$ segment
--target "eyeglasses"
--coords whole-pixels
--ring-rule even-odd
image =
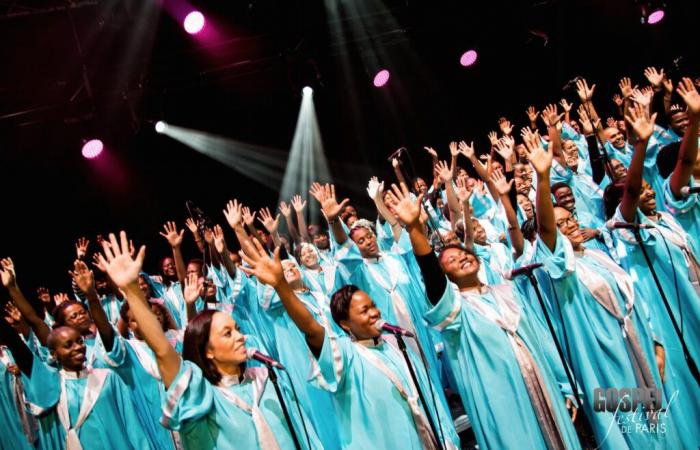
[[[578,225],[577,219],[572,215],[568,217],[560,220],[556,222],[557,227],[561,227],[567,225]]]

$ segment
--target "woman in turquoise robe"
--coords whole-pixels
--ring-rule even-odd
[[[398,350],[384,341],[375,325],[381,317],[379,310],[369,296],[354,286],[346,286],[333,296],[331,309],[334,321],[350,336],[354,336],[354,341],[348,336],[339,336],[328,327],[322,326],[286,281],[279,255],[279,249],[275,251],[275,260],[271,259],[256,240],[253,245],[244,246],[244,260],[251,266],[247,270],[261,282],[273,286],[289,315],[305,337],[313,365],[314,384],[331,392],[338,420],[341,448],[350,449],[383,448],[437,449],[437,438],[445,448],[458,448],[459,442],[449,415],[437,398],[442,395],[434,382],[430,385],[426,372],[416,358],[412,358],[420,385],[427,398],[436,397],[435,408],[429,399],[426,406],[420,402],[416,388],[411,383],[407,366]],[[441,424],[440,437],[433,436],[426,414],[430,414],[435,423]]]
[[[30,415],[26,409],[24,399],[24,391],[21,378],[12,368],[16,366],[10,350],[5,345],[0,345],[0,423],[3,423],[3,431],[0,435],[0,448],[7,449],[28,450],[34,448],[34,433],[33,424]]]

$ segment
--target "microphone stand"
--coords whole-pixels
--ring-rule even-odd
[[[632,231],[639,246],[659,292],[669,315],[675,331],[678,337],[682,347],[683,353],[689,369],[694,378],[696,383],[700,384],[700,373],[696,364],[689,352],[684,339],[683,334],[678,325],[668,300],[662,287],[652,263],[642,240],[640,229],[636,226]]]
[[[578,386],[572,374],[565,358],[547,309],[540,291],[538,282],[532,270],[528,270],[526,273],[527,277],[534,289],[548,326],[566,374],[568,380],[571,386],[576,403],[576,408],[580,409],[581,405],[578,393]]]
[[[439,435],[427,405],[429,404],[426,401],[417,378],[412,364],[410,360],[404,340],[400,333],[394,333],[399,347],[403,355],[409,370],[411,377],[416,388],[421,402],[425,409],[426,416],[427,416],[436,445],[439,450],[443,450],[443,445],[439,438],[440,434]],[[438,413],[436,407],[436,414]]]
[[[271,364],[266,364],[268,369],[269,377],[273,385],[286,421],[294,442],[296,450],[301,450],[297,435],[285,403],[284,398],[278,384],[278,379],[276,373]]]

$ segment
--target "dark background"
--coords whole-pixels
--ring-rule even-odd
[[[520,127],[526,123],[525,106],[560,100],[565,81],[580,74],[597,84],[595,102],[604,117],[614,112],[611,97],[621,76],[629,75],[635,83],[646,84],[641,70],[648,65],[663,66],[676,82],[673,59],[683,56],[679,64],[685,75],[697,76],[699,1],[668,1],[666,19],[654,26],[640,24],[639,6],[632,0],[507,1],[273,0],[192,2],[203,11],[216,35],[203,42],[186,34],[171,12],[179,8],[174,0],[159,2],[145,0],[73,2],[38,0],[0,3],[0,124],[0,180],[2,184],[2,230],[0,256],[13,256],[21,283],[30,297],[38,284],[65,291],[69,285],[66,273],[74,256],[74,240],[88,235],[95,251],[95,235],[124,228],[136,242],[149,244],[148,270],[156,272],[156,260],[170,250],[157,233],[165,220],[185,221],[184,200],[193,199],[217,221],[224,222],[221,210],[228,199],[236,197],[256,208],[276,203],[278,193],[170,139],[153,133],[153,120],[164,119],[174,124],[287,151],[290,146],[299,107],[301,86],[314,85],[314,98],[326,152],[340,195],[351,197],[362,213],[371,214],[363,187],[371,173],[390,180],[386,156],[405,145],[422,172],[430,164],[421,147],[432,144],[445,157],[450,139],[475,140],[482,152],[487,146],[486,132],[497,129],[496,120],[504,115]],[[108,150],[97,160],[87,161],[80,155],[81,139],[88,134],[100,135]],[[391,70],[392,78],[383,90],[372,87],[373,56]],[[478,64],[467,69],[459,65],[459,57],[469,47],[479,50]],[[185,248],[186,256],[195,256],[191,239]],[[336,5],[342,12],[333,14],[328,5]],[[77,50],[72,23],[83,53]],[[89,80],[90,96],[83,80]]]

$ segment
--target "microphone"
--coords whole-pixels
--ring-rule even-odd
[[[529,273],[534,270],[544,265],[541,263],[535,263],[528,265],[522,266],[518,268],[506,271],[503,275],[505,279],[510,280],[520,275]]]
[[[385,320],[381,319],[375,322],[374,327],[378,330],[387,332],[395,334],[399,334],[403,336],[408,337],[414,338],[416,336],[412,332],[395,325],[388,324]]]
[[[278,369],[287,370],[282,364],[271,357],[260,352],[255,348],[249,346],[246,350],[248,359],[253,359],[262,363],[270,367],[274,367]]]
[[[683,186],[680,191],[682,196],[686,197],[690,195],[691,194],[696,194],[700,193],[700,186],[692,186],[694,187],[687,186]]]
[[[618,222],[611,219],[605,223],[608,230],[619,229],[629,229],[633,230],[640,229],[653,229],[655,226],[648,224],[639,224],[623,222]]]
[[[568,81],[567,82],[562,89],[562,91],[566,91],[574,87],[575,87],[577,81],[581,79],[583,77],[577,76],[576,76]]]

